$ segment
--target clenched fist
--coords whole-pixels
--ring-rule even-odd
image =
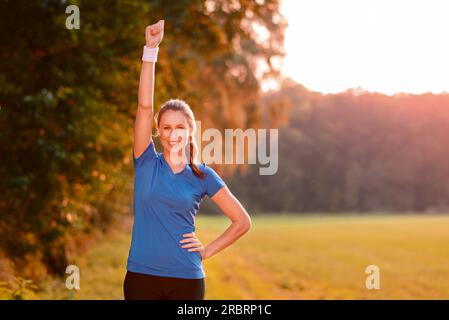
[[[163,36],[164,28],[164,20],[159,20],[157,23],[150,25],[145,28],[145,32],[146,46],[150,48],[154,48],[157,47],[162,40]]]

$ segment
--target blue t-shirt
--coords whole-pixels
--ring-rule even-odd
[[[201,254],[197,251],[188,251],[189,248],[181,248],[187,243],[180,243],[180,239],[186,239],[181,235],[195,231],[195,217],[201,201],[207,195],[211,197],[226,184],[212,168],[203,163],[197,165],[207,176],[202,180],[194,174],[190,165],[186,165],[182,172],[174,173],[165,159],[162,153],[156,152],[153,140],[138,158],[132,152],[134,168],[134,219],[131,244],[127,264],[127,271],[160,276],[196,279],[205,278]]]

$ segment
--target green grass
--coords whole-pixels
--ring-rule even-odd
[[[204,262],[206,277],[206,299],[449,299],[449,215],[382,215],[361,216],[351,215],[337,216],[321,215],[296,216],[286,215],[253,216],[253,226],[249,233],[232,245]],[[74,263],[80,267],[81,287],[79,291],[65,289],[65,280],[50,280],[38,298],[51,299],[123,299],[122,287],[126,269],[126,263],[131,237],[130,224],[121,231],[116,231],[94,246]],[[211,241],[227,228],[229,221],[224,217],[210,217],[198,215],[196,233],[204,245]],[[366,267],[373,264],[380,268],[380,290],[369,290],[365,288]]]

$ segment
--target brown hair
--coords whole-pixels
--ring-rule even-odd
[[[169,110],[182,112],[186,117],[190,128],[192,132],[189,135],[189,155],[190,159],[189,164],[193,172],[197,177],[201,178],[205,178],[205,173],[198,168],[194,161],[196,157],[197,148],[196,143],[192,136],[192,135],[196,130],[196,124],[193,112],[188,104],[184,100],[178,99],[170,99],[164,103],[155,116],[156,125],[159,126],[160,120],[165,112]]]

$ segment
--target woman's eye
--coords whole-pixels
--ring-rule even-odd
[[[185,127],[178,127],[175,129],[181,130],[185,130]],[[163,127],[164,130],[170,130],[170,127]]]

